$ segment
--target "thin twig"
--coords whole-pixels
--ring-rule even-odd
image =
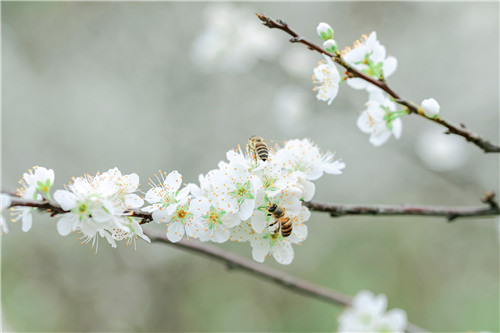
[[[182,240],[175,243],[170,242],[166,236],[161,235],[144,230],[144,233],[149,237],[152,242],[159,242],[214,259],[223,263],[231,270],[239,269],[263,280],[274,283],[282,287],[305,296],[315,298],[330,303],[343,306],[352,306],[352,297],[331,289],[313,283],[285,273],[234,254],[225,251],[216,247],[203,244],[197,241],[186,241]],[[410,333],[423,332],[427,331],[413,324],[408,324],[406,331]]]
[[[308,202],[304,202],[304,205],[308,207],[312,211],[327,212],[333,217],[339,217],[347,215],[361,215],[384,216],[394,216],[413,215],[435,217],[444,217],[451,222],[459,218],[472,217],[483,217],[500,215],[500,209],[495,198],[495,193],[487,193],[481,201],[488,205],[459,207],[447,206],[435,206],[413,205],[404,204],[402,205],[365,205],[339,204]]]
[[[295,43],[301,43],[305,45],[310,49],[330,57],[337,63],[346,69],[346,73],[348,77],[357,77],[362,79],[381,89],[387,93],[398,103],[406,107],[409,112],[420,116],[424,118],[439,124],[447,128],[446,134],[454,134],[462,137],[467,141],[472,143],[487,153],[500,153],[500,146],[497,145],[470,132],[465,130],[465,126],[459,127],[448,122],[440,117],[434,118],[430,118],[426,117],[421,108],[413,102],[404,99],[389,87],[385,79],[379,80],[373,78],[363,73],[345,62],[340,53],[333,54],[328,52],[321,47],[309,41],[290,28],[287,23],[282,20],[275,20],[261,13],[256,13],[257,17],[262,21],[264,25],[272,29],[278,29],[283,31],[291,36],[290,42]]]
[[[400,205],[364,205],[342,204],[323,203],[313,202],[304,202],[304,205],[308,207],[311,211],[325,212],[329,213],[333,217],[339,217],[348,215],[387,216],[401,216],[405,215],[412,216],[446,217],[448,221],[453,221],[459,218],[472,217],[483,217],[500,215],[500,209],[498,203],[495,198],[495,192],[488,193],[481,201],[486,205],[478,206],[435,206],[413,205],[406,204]],[[12,197],[11,207],[16,206],[33,207],[50,212],[52,216],[59,214],[67,213],[56,202],[27,200],[16,197]],[[137,209],[125,211],[126,215],[137,217],[142,219],[142,224],[152,221],[152,214]]]

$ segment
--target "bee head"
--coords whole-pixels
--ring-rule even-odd
[[[276,204],[272,204],[268,206],[267,210],[272,213],[273,212],[277,209],[277,205]]]

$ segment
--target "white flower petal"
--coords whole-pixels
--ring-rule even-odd
[[[252,256],[254,260],[258,262],[263,263],[266,257],[270,250],[270,245],[268,240],[264,239],[257,239],[259,240],[255,240],[251,241],[252,251]]]
[[[183,237],[185,232],[184,225],[178,222],[174,222],[169,224],[167,232],[167,238],[172,242],[178,242]]]
[[[385,59],[385,60],[382,67],[384,76],[386,78],[390,76],[396,71],[398,62],[396,58],[392,56],[390,56]]]
[[[138,208],[140,207],[144,204],[144,200],[139,197],[138,195],[134,194],[129,194],[125,196],[125,204],[130,208]]]
[[[59,204],[63,210],[68,211],[76,207],[77,200],[76,196],[72,193],[68,191],[64,190],[56,190],[54,194],[54,198]]]
[[[32,225],[32,219],[31,208],[24,208],[22,215],[22,231],[25,232],[29,231],[31,229]]]
[[[245,199],[241,204],[239,208],[239,216],[241,220],[245,221],[249,219],[252,216],[253,210],[255,207],[255,200],[253,199]]]
[[[57,229],[58,233],[62,236],[66,236],[71,233],[72,230],[76,223],[78,222],[78,218],[73,214],[66,214],[61,217],[57,223]]]
[[[166,209],[162,208],[164,209],[160,209],[153,211],[152,216],[153,220],[157,223],[166,223],[170,222],[172,215],[167,213]]]
[[[354,89],[361,90],[366,89],[369,83],[360,78],[350,78],[346,80],[346,81],[349,86]]]
[[[251,225],[254,231],[258,233],[263,233],[265,230],[268,224],[265,213],[260,211],[256,211],[253,216],[251,221]]]
[[[164,182],[164,185],[168,186],[169,190],[176,191],[178,190],[182,183],[182,177],[180,173],[176,171],[172,171],[167,177]]]

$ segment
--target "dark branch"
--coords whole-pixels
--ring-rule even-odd
[[[440,117],[434,118],[430,118],[426,117],[421,108],[416,104],[401,97],[388,86],[385,80],[377,80],[359,71],[348,64],[344,61],[340,53],[333,54],[326,51],[320,46],[309,41],[301,36],[290,28],[287,23],[281,20],[275,20],[260,13],[256,13],[257,17],[262,21],[264,25],[272,29],[275,28],[283,31],[291,36],[290,42],[295,43],[301,43],[305,45],[310,49],[330,57],[340,65],[346,69],[346,73],[348,77],[357,77],[362,79],[381,89],[387,93],[398,103],[406,107],[409,112],[420,116],[437,123],[447,128],[447,133],[461,136],[467,141],[472,143],[487,153],[500,153],[500,146],[494,144],[472,133],[465,130],[465,126],[462,126],[462,129],[446,121]]]
[[[311,211],[325,212],[329,213],[333,217],[339,217],[348,215],[387,216],[401,216],[408,215],[436,217],[446,217],[448,221],[452,221],[458,218],[473,217],[483,217],[500,215],[500,209],[493,192],[486,195],[481,201],[486,205],[478,206],[435,206],[413,205],[406,204],[402,205],[366,205],[338,204],[311,202],[304,202],[304,205],[308,207]],[[67,213],[56,202],[27,200],[16,197],[12,197],[12,202],[11,206],[17,206],[32,207],[47,211],[53,216],[59,214]],[[138,210],[129,210],[124,213],[142,219],[142,224],[152,221],[152,214]]]
[[[311,211],[329,212],[332,217],[339,217],[347,215],[361,215],[384,216],[394,216],[413,215],[435,217],[446,217],[448,221],[453,221],[458,218],[495,216],[500,215],[500,210],[497,202],[495,199],[495,193],[486,194],[486,197],[481,201],[488,205],[462,207],[444,206],[435,206],[413,205],[404,204],[402,205],[365,205],[337,204],[310,202],[303,202]]]

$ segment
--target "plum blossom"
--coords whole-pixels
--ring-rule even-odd
[[[166,176],[163,180],[159,179],[160,184],[156,185],[150,180],[150,184],[155,185],[146,193],[145,200],[152,205],[142,208],[143,211],[152,212],[152,218],[157,223],[167,222],[175,211],[180,202],[184,202],[189,196],[190,188],[186,187],[180,190],[179,189],[182,184],[182,176],[178,171],[173,171],[167,175],[164,171],[162,174],[160,170],[160,177]]]
[[[325,61],[320,61],[317,67],[314,68],[313,73],[313,82],[318,85],[314,87],[314,91],[318,91],[316,96],[318,100],[324,101],[328,101],[329,106],[337,95],[341,79],[338,70],[335,65],[332,59],[324,54]]]
[[[343,59],[350,65],[360,71],[378,80],[382,76],[386,78],[392,75],[395,71],[397,67],[397,59],[392,56],[386,56],[386,49],[377,39],[376,31],[374,31],[368,36],[364,35],[360,41],[357,41],[352,49],[347,49],[343,51]],[[360,78],[350,78],[346,81],[353,89],[366,89],[370,90],[374,87],[369,83]]]
[[[281,264],[288,265],[293,261],[294,255],[292,244],[300,244],[307,236],[307,227],[303,222],[310,218],[310,213],[306,207],[301,207],[301,208],[297,215],[288,216],[291,218],[293,227],[291,235],[285,238],[279,233],[277,229],[271,231],[267,230],[262,233],[254,233],[250,238],[250,243],[252,247],[252,255],[253,259],[259,262],[264,262],[265,259],[269,254],[273,256],[276,261]]]
[[[18,189],[18,196],[24,199],[33,200],[42,200],[43,198],[42,194],[46,197],[50,199],[50,195],[49,191],[53,184],[54,180],[54,170],[36,166],[32,170],[30,169],[28,173],[24,173],[20,183],[22,187]],[[16,207],[12,209],[13,221],[15,222],[21,219],[22,223],[22,229],[25,233],[30,230],[32,226],[32,213],[35,208],[29,207]]]
[[[82,242],[87,243],[91,242],[93,247],[98,243],[98,236],[103,237],[114,247],[116,247],[116,240],[138,236],[148,241],[136,219],[127,215],[126,210],[139,208],[143,205],[143,201],[136,193],[139,183],[139,177],[134,173],[127,175],[122,175],[118,169],[114,168],[93,177],[89,175],[76,178],[72,184],[68,185],[68,190],[57,190],[54,194],[55,199],[67,213],[62,215],[57,225],[57,230],[63,237],[74,231],[81,232],[83,236]]]
[[[330,152],[321,153],[318,147],[307,138],[302,140],[296,139],[287,141],[284,147],[277,151],[276,155],[282,162],[286,170],[299,172],[298,175],[303,175],[304,178],[308,180],[316,180],[321,177],[324,173],[338,175],[342,173],[342,169],[345,168],[345,163],[338,160],[334,160],[334,154]]]
[[[217,205],[232,214],[237,212],[241,220],[248,220],[251,216],[255,207],[255,198],[262,185],[262,181],[248,169],[248,165],[244,162],[234,160],[227,165],[227,170],[223,173],[219,173],[214,181],[219,194],[216,197]]]
[[[369,100],[366,105],[367,107],[358,118],[357,125],[360,130],[365,133],[370,134],[369,142],[375,146],[379,146],[386,142],[393,134],[398,140],[402,133],[402,122],[400,117],[408,113],[405,111],[396,111],[396,104],[389,99],[386,95],[378,91],[371,91]]]
[[[338,328],[338,332],[404,332],[408,323],[405,311],[398,309],[392,309],[386,312],[387,304],[387,297],[383,294],[375,295],[371,292],[366,290],[362,290],[354,298],[352,306],[343,312],[338,319],[339,324]]]

